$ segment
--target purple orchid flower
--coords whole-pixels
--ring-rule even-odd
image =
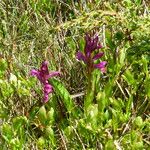
[[[99,59],[105,54],[102,52],[100,52],[94,55],[93,53],[94,51],[99,49],[103,47],[102,46],[99,42],[99,40],[98,35],[96,35],[86,34],[85,39],[86,44],[85,42],[85,44],[84,53],[83,53],[79,51],[77,52],[76,57],[78,60],[82,60],[88,67],[91,72],[94,68],[100,69],[98,70],[101,70],[101,72],[106,72],[106,68],[105,67],[107,63],[106,61],[102,62],[98,63],[100,64],[95,64],[94,61]]]
[[[35,69],[31,70],[31,73],[29,73],[33,76],[36,76],[40,81],[43,85],[44,87],[43,91],[44,95],[43,101],[45,104],[48,100],[48,95],[53,92],[53,88],[52,85],[49,84],[48,79],[55,76],[59,76],[60,74],[61,73],[57,71],[51,72],[49,72],[48,67],[48,63],[47,61],[43,61],[41,66],[40,69],[36,70]]]

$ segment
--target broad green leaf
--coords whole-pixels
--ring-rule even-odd
[[[77,116],[76,112],[75,111],[75,104],[72,98],[71,97],[71,96],[67,90],[62,83],[57,80],[53,79],[54,80],[50,80],[52,84],[57,95],[59,95],[64,103],[65,106],[68,111],[69,114],[74,114],[72,115]]]

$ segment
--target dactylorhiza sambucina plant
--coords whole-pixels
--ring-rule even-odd
[[[88,79],[87,92],[85,97],[84,106],[86,110],[92,102],[92,84],[92,74],[95,69],[99,69],[102,73],[105,73],[106,71],[106,66],[107,62],[106,61],[102,61],[98,63],[96,63],[104,54],[104,52],[99,52],[99,48],[100,50],[102,47],[101,42],[100,44],[98,35],[94,34],[86,34],[85,39],[85,45],[84,52],[78,51],[76,55],[76,57],[77,59],[82,61],[86,64],[87,72],[87,81]]]
[[[61,73],[57,71],[51,72],[49,72],[48,67],[48,63],[47,61],[43,61],[41,65],[40,69],[36,70],[35,69],[31,70],[31,74],[32,76],[36,76],[39,80],[43,86],[43,91],[44,95],[43,100],[44,103],[48,102],[48,97],[49,99],[48,95],[53,92],[53,88],[52,85],[49,84],[48,79],[53,77],[55,76],[59,76],[60,74]]]

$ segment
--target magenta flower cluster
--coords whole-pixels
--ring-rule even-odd
[[[78,60],[82,60],[87,66],[88,68],[88,72],[91,73],[94,69],[95,68],[99,69],[103,72],[106,72],[106,67],[105,67],[107,63],[106,61],[103,61],[97,64],[96,65],[95,61],[101,58],[104,54],[103,52],[99,52],[96,54],[95,55],[95,50],[101,49],[102,47],[102,46],[99,42],[99,40],[98,35],[96,35],[86,34],[85,39],[85,43],[86,41],[84,51],[83,53],[80,51],[77,52],[76,57]]]
[[[31,74],[32,76],[36,76],[42,84],[43,86],[43,92],[44,94],[43,101],[45,104],[48,100],[48,95],[53,92],[53,88],[52,85],[49,84],[48,79],[55,76],[59,76],[60,74],[61,73],[57,71],[51,72],[49,72],[48,67],[48,63],[47,61],[43,61],[41,66],[40,69],[36,70],[35,69],[31,70]]]

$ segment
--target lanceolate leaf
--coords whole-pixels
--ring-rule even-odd
[[[67,90],[62,83],[61,84],[58,80],[52,79],[54,80],[50,80],[52,85],[53,85],[54,89],[54,90],[56,93],[56,94],[60,96],[63,101],[66,108],[69,113],[69,114],[73,114],[71,115],[76,116],[75,107],[75,103],[74,103],[72,98],[71,97],[71,96]]]

